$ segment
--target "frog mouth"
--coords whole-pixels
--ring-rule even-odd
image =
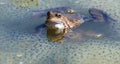
[[[64,29],[65,28],[63,23],[60,23],[52,22],[47,24],[46,23],[47,27],[51,28]]]

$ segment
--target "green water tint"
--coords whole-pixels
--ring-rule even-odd
[[[38,6],[38,0],[13,0],[13,2],[16,8],[20,9],[21,8],[26,8]]]
[[[87,31],[88,29],[91,30],[95,31],[97,33],[104,33],[102,34],[106,36],[101,39],[87,39],[87,37],[85,42],[75,41],[75,42],[70,40],[74,40],[76,39],[72,39],[66,40],[68,39],[63,40],[66,42],[60,44],[52,43],[48,42],[46,38],[45,38],[43,33],[40,39],[36,36],[32,32],[37,25],[41,25],[39,24],[45,21],[44,20],[43,18],[37,18],[39,19],[34,18],[34,19],[30,17],[31,13],[26,13],[26,9],[23,8],[15,9],[15,5],[14,7],[8,4],[7,6],[6,4],[0,6],[1,12],[2,13],[0,16],[1,21],[0,24],[0,64],[120,64],[120,39],[120,23],[119,21],[109,26],[96,24],[92,23],[87,23],[85,27],[85,25],[81,25],[80,28],[73,30],[74,32],[73,31],[72,35],[75,34],[76,31],[83,31],[79,29],[82,28]],[[39,0],[40,2],[38,9],[41,8],[46,9],[46,7],[48,8],[60,6],[69,6],[73,3],[77,1],[78,1],[78,4],[71,6],[73,8],[82,14],[86,13],[88,8],[94,7],[97,8],[104,10],[114,18],[118,20],[120,19],[120,13],[119,15],[120,10],[119,6],[120,0],[108,0],[110,1],[104,0],[93,0],[87,1],[83,0],[79,0],[73,1],[75,0],[70,0],[71,4],[65,4],[68,3],[68,0],[65,0],[60,2],[60,0],[48,0],[53,2],[46,3],[44,0]],[[115,5],[111,5],[111,3],[113,4]]]

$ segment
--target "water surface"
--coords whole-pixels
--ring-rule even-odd
[[[9,0],[1,0],[0,3],[1,3],[0,6],[0,64],[47,64],[120,64],[120,46],[119,48],[120,43],[119,36],[120,38],[120,33],[119,29],[120,25],[119,21],[120,19],[120,8],[119,10],[120,3],[119,5],[120,1],[118,0],[114,1],[114,0],[105,1],[103,0],[99,1],[93,0],[88,1],[80,0],[71,0],[67,1],[61,0],[43,0],[45,1],[39,0],[38,3],[39,1],[38,5],[30,7],[32,6],[27,6],[20,8],[18,8],[14,5],[18,5],[13,0],[7,1]],[[56,43],[48,42],[45,33],[40,37],[35,34],[39,34],[35,32],[35,27],[43,23],[45,19],[45,17],[41,17],[41,18],[32,16],[32,11],[38,10],[51,8],[56,7],[61,7],[63,6],[68,6],[72,8],[77,12],[86,15],[88,15],[88,13],[85,13],[89,10],[88,9],[93,7],[96,8],[101,9],[108,13],[111,17],[117,20],[118,21],[114,24],[106,25],[108,24],[91,23],[87,23],[75,29],[74,31],[78,33],[81,32],[79,29],[86,30],[84,31],[90,30],[94,31],[97,33],[101,33],[105,35],[105,37],[100,39],[96,39],[85,37],[84,39],[86,40],[82,41],[79,41],[79,39],[74,40],[66,38],[63,43],[60,44]]]

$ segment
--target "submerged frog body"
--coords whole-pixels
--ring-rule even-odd
[[[87,22],[98,22],[109,23],[114,21],[116,20],[114,20],[101,10],[93,8],[90,8],[92,9],[88,9],[90,10],[88,11],[91,16],[89,17],[82,15],[81,15],[77,13],[66,13],[66,14],[62,12],[62,13],[54,11],[54,9],[51,10],[46,13],[47,14],[47,18],[46,19],[45,24],[43,24],[40,26],[39,27],[47,26],[47,33],[48,41],[53,42],[62,42],[63,37],[71,30],[71,28],[78,26],[79,26],[84,23]],[[92,31],[87,31],[87,32],[80,30],[81,31],[88,36],[98,38],[102,36],[102,34],[94,34],[94,32]]]

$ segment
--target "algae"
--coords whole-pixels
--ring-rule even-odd
[[[17,9],[23,8],[27,8],[34,7],[38,6],[38,0],[13,0],[13,3]]]

